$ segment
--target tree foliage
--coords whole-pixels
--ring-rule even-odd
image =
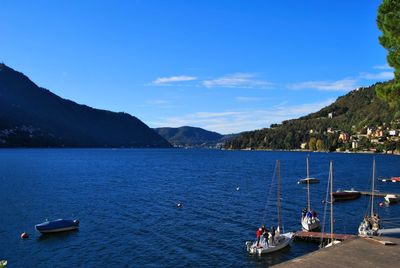
[[[387,49],[388,53],[387,57],[387,61],[390,66],[394,68],[395,80],[391,83],[385,85],[381,85],[376,88],[378,96],[389,103],[393,106],[400,104],[400,0],[383,0],[383,1],[378,10],[377,21],[378,28],[382,31],[382,35],[378,38],[382,46]]]

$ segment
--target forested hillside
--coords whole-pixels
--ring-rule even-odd
[[[350,92],[344,96],[340,97],[332,104],[315,113],[296,119],[284,121],[282,124],[274,124],[269,128],[242,133],[239,137],[225,143],[225,149],[282,149],[286,150],[303,149],[326,151],[343,150],[374,150],[383,151],[400,149],[398,138],[400,111],[398,106],[391,107],[384,101],[376,96],[375,87],[383,83],[378,83],[370,87],[357,89]],[[392,81],[382,84],[389,84],[394,82]]]

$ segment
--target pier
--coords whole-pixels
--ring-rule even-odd
[[[400,245],[400,238],[382,237],[365,238],[357,237],[353,239],[347,239],[341,243],[328,248],[324,248],[282,263],[272,267],[280,268],[303,267],[301,268],[314,267],[353,267],[357,268],[376,267],[399,267]]]
[[[400,195],[400,194],[396,193],[387,193],[379,192],[375,191],[374,194],[374,196],[379,197],[384,197],[389,194],[391,194]],[[372,191],[358,191],[362,194],[361,195],[371,196],[372,195],[371,192]]]
[[[330,233],[312,232],[301,231],[297,231],[294,235],[295,238],[298,239],[310,241],[317,241],[331,239],[331,235]],[[345,234],[333,234],[333,238],[336,240],[340,240],[341,241],[350,239],[356,237],[355,235]]]

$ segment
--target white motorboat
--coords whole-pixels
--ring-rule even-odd
[[[400,195],[394,194],[388,194],[383,198],[385,199],[387,203],[395,203],[400,202]]]

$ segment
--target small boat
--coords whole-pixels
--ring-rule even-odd
[[[351,200],[359,198],[361,196],[361,192],[357,191],[353,189],[349,190],[344,190],[338,189],[336,192],[332,193],[334,202],[335,201],[338,201]]]
[[[383,182],[391,182],[395,183],[396,182],[400,182],[400,177],[392,177],[390,178],[384,178],[380,180]]]
[[[400,195],[394,194],[388,194],[383,198],[385,199],[387,203],[396,203],[400,201]]]
[[[302,211],[302,215],[301,220],[302,228],[306,231],[312,231],[320,229],[320,221],[317,216],[317,214],[315,210],[311,209],[310,200],[310,183],[311,182],[307,181],[307,197],[308,203],[307,201],[308,206]],[[306,162],[307,170],[306,168],[307,174],[307,178],[309,178],[309,158],[307,156],[306,160]]]
[[[370,215],[366,214],[364,217],[363,221],[361,222],[359,226],[358,231],[359,236],[367,237],[368,236],[374,236],[379,235],[379,232],[381,228],[380,223],[381,221],[379,216],[374,209],[374,204],[375,182],[375,176],[376,170],[375,157],[373,160],[372,185],[370,205],[371,208]]]
[[[305,184],[307,183],[312,184],[319,183],[320,181],[319,179],[310,177],[308,177],[306,178],[300,179],[298,182],[298,184]]]
[[[274,244],[270,245],[266,245],[260,242],[260,246],[258,247],[251,241],[246,241],[247,251],[252,254],[256,254],[260,255],[274,252],[282,249],[289,245],[292,241],[294,237],[294,233],[290,232],[286,233],[284,233],[279,235],[276,240]],[[279,232],[279,228],[278,227],[277,232]]]
[[[267,238],[265,238],[261,241],[246,241],[245,246],[246,244],[247,251],[251,254],[257,254],[259,255],[271,253],[282,249],[290,245],[294,238],[294,233],[292,232],[283,233],[281,226],[280,219],[280,164],[279,159],[276,164],[277,178],[277,212],[278,210],[277,217],[278,222],[274,237],[270,236]]]
[[[76,219],[74,220],[57,219],[57,220],[50,221],[46,220],[45,222],[35,225],[35,229],[38,231],[42,233],[51,233],[67,231],[74,230],[79,228],[79,220]]]
[[[330,188],[330,203],[327,199],[325,203],[327,206],[328,202],[330,204],[330,239],[328,240],[329,242],[328,244],[324,246],[324,248],[328,248],[341,243],[341,241],[337,240],[334,239],[334,225],[333,208],[333,204],[334,200],[333,193],[334,195],[332,188],[333,190],[333,163],[331,159],[330,163],[329,180],[328,185]]]
[[[306,231],[315,231],[320,229],[320,221],[317,216],[315,211],[314,210],[310,210],[306,208],[305,208],[302,213],[301,224],[302,224],[302,228]]]

